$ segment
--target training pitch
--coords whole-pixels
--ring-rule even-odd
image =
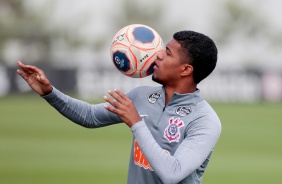
[[[80,183],[87,184],[99,183],[120,184],[126,183],[128,163],[132,138],[131,132],[127,126],[123,124],[97,129],[88,129],[78,126],[62,116],[42,99],[35,95],[23,95],[19,96],[0,97],[0,184],[59,184],[63,183],[74,184]],[[282,104],[256,103],[258,104],[212,104],[222,122],[222,134],[213,154],[209,165],[204,176],[203,184],[249,184],[282,183],[282,108]]]

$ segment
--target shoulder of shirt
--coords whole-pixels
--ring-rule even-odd
[[[162,86],[141,86],[134,88],[126,93],[126,94],[131,100],[135,100],[136,98],[139,99],[145,96],[147,96],[151,94],[156,93],[162,90]]]
[[[145,93],[143,92],[150,93],[154,93],[160,91],[162,88],[162,86],[141,86],[134,88],[127,93]]]
[[[194,115],[194,119],[198,122],[210,122],[212,124],[217,124],[217,126],[221,127],[221,123],[219,118],[216,112],[208,102],[204,100],[198,102],[195,107]]]

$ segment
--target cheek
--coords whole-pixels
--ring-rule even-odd
[[[167,70],[168,68],[170,71],[174,71],[178,69],[178,67],[174,61],[172,60],[168,60],[166,61],[168,62],[164,63]]]

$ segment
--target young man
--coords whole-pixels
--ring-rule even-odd
[[[118,90],[107,91],[112,98],[104,97],[106,103],[93,105],[75,99],[65,95],[52,86],[43,71],[34,66],[25,65],[20,62],[17,63],[22,70],[17,70],[18,74],[29,84],[32,89],[40,95],[51,105],[55,108],[62,114],[74,122],[82,126],[90,128],[95,128],[123,122],[127,124],[133,133],[133,138],[128,175],[128,184],[155,184],[165,183],[198,184],[202,182],[202,176],[206,168],[213,150],[221,132],[221,124],[219,118],[207,102],[200,97],[200,92],[196,85],[214,70],[217,60],[217,49],[213,41],[208,37],[202,34],[191,31],[181,31],[174,34],[172,40],[167,43],[165,51],[158,54],[152,80],[163,85],[158,87],[152,87],[146,86],[138,87],[125,94]]]

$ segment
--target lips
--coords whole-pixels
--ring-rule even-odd
[[[157,62],[157,59],[154,63],[154,65],[153,69],[155,70],[159,68],[156,62]]]
[[[158,69],[158,66],[156,64],[153,68],[154,70]]]

